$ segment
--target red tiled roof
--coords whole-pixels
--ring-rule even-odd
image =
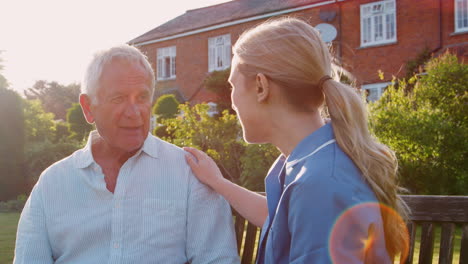
[[[327,0],[234,0],[229,2],[197,9],[189,10],[183,14],[128,42],[134,44],[170,36],[202,28],[236,20],[255,16],[282,10],[292,8],[303,6],[326,1]]]

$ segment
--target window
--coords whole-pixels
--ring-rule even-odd
[[[230,67],[231,59],[231,39],[229,34],[225,35],[219,36],[208,39],[208,52],[209,72],[217,70],[223,70]]]
[[[167,47],[158,49],[157,52],[157,79],[159,80],[163,80],[172,79],[176,78],[176,47],[174,46],[170,46],[172,47]]]
[[[210,102],[206,104],[209,106],[208,112],[207,112],[210,117],[212,117],[217,114],[218,114],[217,105],[217,104],[213,102]]]
[[[365,46],[382,44],[396,42],[396,15],[395,0],[385,0],[387,1],[382,1],[361,5],[360,9],[361,23],[361,46]]]
[[[455,0],[455,32],[459,32],[468,31],[468,0]]]
[[[362,91],[367,93],[366,98],[368,102],[374,102],[378,100],[382,95],[385,90],[385,88],[391,84],[391,82],[388,82],[384,83],[376,83],[372,84],[362,85]]]

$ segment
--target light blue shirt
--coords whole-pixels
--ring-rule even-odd
[[[121,167],[114,195],[107,190],[103,174],[99,165],[94,161],[91,150],[91,142],[97,132],[92,132],[85,148],[77,151],[70,156],[52,165],[42,173],[29,198],[21,215],[18,228],[14,264],[51,263],[65,263],[69,264],[104,263],[114,264],[125,263],[161,263],[166,264],[201,263],[239,263],[231,213],[229,205],[222,197],[198,181],[184,160],[185,151],[151,135],[147,137],[142,148]]]
[[[392,263],[386,249],[382,218],[380,209],[375,195],[353,162],[341,149],[335,140],[332,126],[330,122],[314,132],[301,141],[288,158],[281,156],[274,164],[265,180],[268,209],[269,215],[263,226],[257,264],[311,264],[315,263],[324,264],[340,263],[355,264],[371,263],[388,264]]]

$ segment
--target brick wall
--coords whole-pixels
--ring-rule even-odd
[[[392,76],[403,77],[406,73],[405,65],[407,61],[413,59],[426,48],[432,51],[462,44],[468,42],[468,33],[454,35],[454,0],[396,0],[397,16],[397,43],[371,47],[360,47],[360,5],[371,2],[377,2],[370,0],[349,0],[343,2],[301,11],[290,15],[303,18],[313,25],[323,23],[318,16],[320,9],[335,10],[338,14],[334,20],[326,23],[334,24],[338,31],[338,35],[334,42],[334,51],[340,58],[344,67],[356,77],[358,85],[363,84],[387,81],[391,80]],[[200,86],[208,73],[208,38],[230,33],[233,45],[237,40],[238,36],[245,30],[265,20],[258,20],[167,41],[147,45],[140,47],[148,56],[154,68],[156,64],[157,49],[175,45],[177,49],[176,65],[177,69],[177,80],[157,81],[157,89],[161,90],[177,88],[186,98],[190,98],[193,103],[216,101],[216,96]],[[380,80],[377,73],[379,69],[384,72],[385,80]],[[439,18],[442,12],[442,27]],[[440,3],[443,7],[441,13],[439,8]],[[339,16],[341,12],[341,22]]]

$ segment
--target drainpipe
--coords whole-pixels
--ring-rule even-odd
[[[444,0],[439,0],[439,41],[438,46],[433,50],[433,54],[434,53],[438,51],[442,48],[443,40],[443,35],[442,18],[443,14],[442,7],[442,1]]]
[[[343,46],[342,39],[342,10],[341,5],[338,0],[335,0],[335,4],[336,2],[338,6],[338,28],[339,26],[338,33],[338,43],[337,56],[340,63],[341,65],[342,63],[342,44]]]

